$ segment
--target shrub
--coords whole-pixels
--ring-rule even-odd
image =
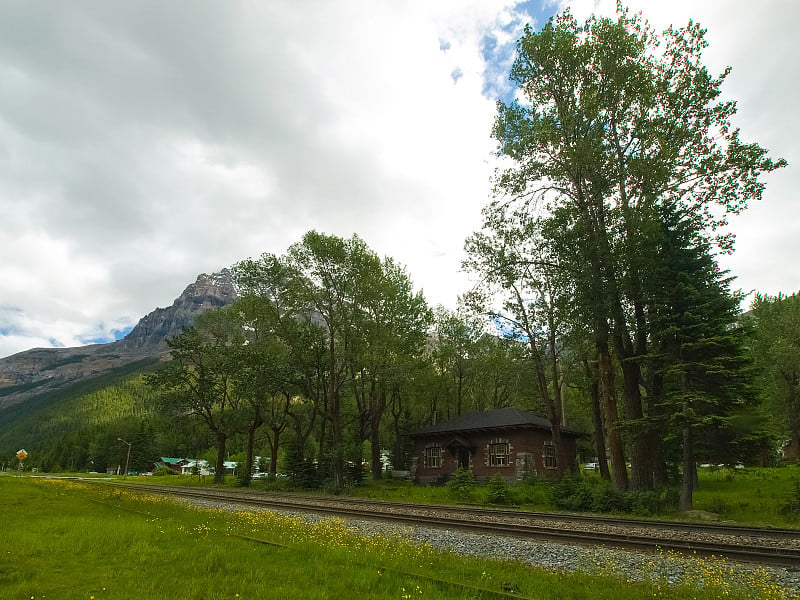
[[[677,508],[679,492],[677,488],[663,488],[658,490],[629,492],[626,494],[628,497],[629,511],[638,516],[648,516],[672,512]]]
[[[157,466],[153,473],[153,476],[166,476],[177,475],[177,472],[171,468],[167,466],[162,464]]]
[[[788,523],[789,522],[794,522],[800,519],[800,480],[795,480],[792,487],[789,492],[784,503],[781,507],[781,512]]]
[[[238,487],[247,487],[250,485],[252,478],[250,471],[246,467],[246,462],[237,462],[236,467],[236,483]]]
[[[262,488],[269,491],[287,491],[291,489],[291,482],[289,477],[283,476],[274,477],[270,476],[269,478],[257,480]]]
[[[583,479],[573,476],[568,476],[553,487],[553,503],[559,508],[567,510],[578,511],[611,512],[617,510],[625,510],[625,501],[623,496],[610,482],[596,479]]]
[[[322,480],[319,470],[314,462],[309,459],[302,459],[290,462],[290,482],[292,487],[300,489],[319,489],[322,485]]]
[[[677,491],[670,488],[653,491],[644,491],[622,492],[616,489],[611,482],[592,478],[583,479],[573,476],[568,476],[554,486],[552,492],[552,501],[557,508],[575,511],[608,512],[626,512],[644,516],[671,511],[677,504]]]
[[[363,484],[364,476],[364,464],[360,462],[350,462],[346,465],[345,472],[345,480],[348,485],[353,486],[359,486]]]
[[[611,483],[601,479],[599,483],[592,487],[590,496],[591,500],[591,504],[589,510],[595,512],[610,512],[621,511],[628,512],[630,509],[630,502],[631,498],[624,493],[620,491]]]
[[[477,485],[474,475],[470,470],[459,468],[451,476],[447,484],[448,488],[453,496],[459,500],[465,502],[470,500]]]
[[[489,481],[487,487],[487,502],[494,504],[510,504],[512,501],[512,491],[511,487],[502,476],[498,474],[492,477]]]

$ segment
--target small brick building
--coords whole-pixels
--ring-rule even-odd
[[[488,479],[498,474],[510,482],[521,480],[528,476],[539,475],[548,476],[556,474],[556,466],[561,463],[566,471],[576,470],[576,440],[582,434],[562,429],[560,449],[553,444],[549,422],[530,413],[511,408],[471,413],[428,427],[411,435],[415,446],[411,469],[411,477],[415,482],[426,483],[444,480],[459,468],[470,469],[478,480]]]

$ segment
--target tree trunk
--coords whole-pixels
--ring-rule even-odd
[[[651,446],[653,466],[653,483],[654,487],[663,487],[669,484],[669,480],[664,449],[663,438],[655,428],[651,428],[648,433]],[[655,419],[657,423],[661,423],[663,408],[660,404],[663,402],[664,386],[663,376],[656,372],[651,376],[650,387],[648,393],[648,413],[651,419]]]
[[[269,472],[271,477],[275,478],[277,474],[277,468],[280,434],[282,433],[283,427],[272,427],[272,435],[269,440],[270,450],[270,467]]]
[[[370,431],[371,453],[371,467],[372,479],[377,481],[382,479],[383,471],[381,460],[381,451],[380,430],[381,418],[386,406],[386,393],[383,388],[379,393],[380,397],[373,405],[373,409],[371,412],[371,427]]]
[[[623,393],[625,401],[627,419],[633,422],[630,428],[631,451],[631,472],[630,487],[634,490],[648,490],[653,488],[653,460],[648,435],[648,430],[644,425],[642,404],[640,388],[641,376],[639,366],[629,360],[622,360],[623,384]]]
[[[683,427],[682,437],[683,443],[682,460],[683,470],[679,501],[679,511],[688,511],[692,509],[695,468],[693,445],[693,437],[691,428],[688,424]]]
[[[344,434],[341,421],[338,410],[336,410],[336,418],[331,419],[331,468],[332,484],[334,493],[339,493],[344,487]],[[336,404],[338,408],[338,400]]]
[[[613,366],[607,344],[603,345],[602,340],[598,344],[598,359],[601,397],[604,416],[606,433],[608,437],[610,450],[614,484],[620,491],[628,491],[628,476],[625,458],[624,443],[619,427],[616,395],[614,388],[614,375]]]
[[[226,455],[226,449],[227,435],[218,431],[217,436],[217,454],[214,481],[215,484],[221,484],[224,482],[225,468],[224,464]]]
[[[240,477],[240,481],[245,485],[249,485],[253,470],[254,440],[257,430],[262,426],[264,422],[261,415],[260,407],[257,406],[253,420],[248,429],[247,436],[246,458],[245,465],[246,473],[244,477]]]
[[[601,406],[599,384],[596,374],[590,367],[588,359],[584,357],[583,361],[587,377],[589,380],[589,391],[592,407],[592,415],[595,434],[595,445],[600,475],[603,480],[610,481],[611,477],[608,465],[608,460],[606,452],[606,443]]]
[[[400,420],[403,413],[402,395],[399,392],[396,386],[393,389],[391,397],[391,410],[394,434],[394,446],[392,460],[394,469],[403,469],[408,467],[404,460],[403,441]]]

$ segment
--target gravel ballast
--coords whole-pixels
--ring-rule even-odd
[[[611,548],[581,546],[525,540],[509,537],[483,535],[440,528],[416,527],[372,520],[343,519],[347,524],[363,535],[382,535],[395,537],[399,534],[413,544],[426,544],[433,548],[464,556],[472,556],[503,560],[513,560],[552,571],[599,573],[607,573],[611,570],[621,577],[639,581],[651,576],[674,585],[686,577],[698,578],[690,572],[697,564],[692,557],[677,557],[671,554],[646,554]],[[724,567],[727,572],[741,575],[743,581],[747,574],[757,570],[766,573],[773,582],[785,590],[789,598],[800,598],[800,570],[793,570],[725,562]],[[242,504],[208,500],[183,500],[199,506],[234,511],[249,510],[253,511],[267,510],[259,507],[244,508]],[[330,518],[309,512],[287,511],[272,511],[314,522]],[[716,559],[703,558],[705,564]]]

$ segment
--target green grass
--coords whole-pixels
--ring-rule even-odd
[[[794,485],[800,481],[800,466],[788,465],[779,468],[711,469],[699,469],[700,489],[694,493],[693,508],[718,514],[722,520],[759,525],[798,528],[800,524],[797,520],[787,520],[781,509],[786,503]]]
[[[735,469],[725,468],[699,470],[700,489],[694,493],[693,509],[718,515],[721,521],[787,528],[800,528],[800,514],[794,519],[788,518],[782,510],[796,486],[800,483],[800,467],[795,464],[780,467]],[[458,503],[458,499],[447,486],[419,486],[408,481],[386,480],[375,482],[366,479],[363,485],[346,491],[346,495],[389,501],[406,501],[435,504],[444,503]],[[557,511],[551,497],[552,483],[534,480],[512,486],[510,496],[513,504],[525,510],[538,511]],[[487,505],[488,486],[484,485],[475,487],[469,499],[470,504]],[[676,519],[686,518],[673,508],[659,513],[647,513],[648,517]],[[596,473],[585,473],[581,476],[589,482],[600,478]]]
[[[641,572],[649,574],[650,583],[633,583],[619,576],[611,563],[596,566],[594,574],[553,573],[515,563],[462,558],[405,542],[401,537],[361,536],[339,520],[326,520],[313,524],[267,512],[254,513],[205,510],[97,483],[56,480],[0,475],[0,599],[131,599],[166,598],[199,600],[248,598],[259,599],[431,598],[436,599],[543,598],[782,598],[787,597],[761,574],[746,579],[731,576],[723,563],[694,561],[695,575],[679,588],[667,587],[666,576],[644,563]]]
[[[800,465],[786,465],[781,467],[733,469],[699,469],[700,489],[694,493],[693,509],[715,514],[724,522],[800,529],[800,514],[788,515],[782,510],[800,484]],[[379,500],[431,504],[456,504],[465,503],[446,486],[418,485],[406,480],[386,479],[376,482],[366,478],[361,486],[347,488],[342,495]],[[511,504],[524,510],[549,512],[557,510],[551,499],[552,483],[534,480],[511,486]],[[213,477],[207,476],[201,479],[195,476],[171,476],[167,477],[128,477],[130,482],[187,486],[213,486]],[[288,491],[288,480],[280,478],[277,482],[253,481],[250,489]],[[489,487],[484,485],[475,487],[466,503],[478,505],[488,505]],[[650,518],[684,519],[688,518],[674,510],[667,510],[660,513],[648,513]],[[226,475],[224,486],[231,488],[237,487],[237,479]],[[594,472],[582,476],[589,481],[599,478]]]

